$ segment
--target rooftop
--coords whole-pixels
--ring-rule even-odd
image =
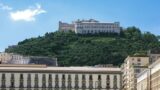
[[[95,67],[48,67],[44,65],[2,65],[1,63],[0,67],[0,71],[35,71],[35,72],[37,71],[44,72],[48,71],[53,72],[103,72],[101,73],[114,72],[121,73],[121,69],[119,68],[115,68],[111,67],[107,68],[97,67],[99,68]]]

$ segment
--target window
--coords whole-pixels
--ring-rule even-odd
[[[48,81],[48,87],[51,88],[52,86],[52,76],[53,75],[49,74]]]
[[[56,74],[55,79],[55,88],[59,88],[59,81],[58,74]]]
[[[35,86],[33,87],[37,88],[39,87],[38,84],[39,80],[38,79],[38,74],[35,74],[35,81],[34,79],[35,84],[34,82]]]
[[[31,74],[28,74],[27,81],[27,88],[31,88]]]
[[[11,74],[11,80],[10,78],[11,82],[11,88],[14,88],[14,83],[15,81],[14,74]]]
[[[63,73],[62,78],[62,88],[65,88],[65,75]]]
[[[136,60],[139,62],[141,62],[141,59],[139,58]]]
[[[140,73],[140,69],[135,69],[135,73]]]
[[[117,89],[117,77],[118,76],[114,75],[113,86],[114,84],[113,88],[116,89]]]
[[[82,88],[85,89],[86,87],[86,80],[85,75],[82,75]]]
[[[44,73],[42,76],[42,88],[46,88],[46,75]]]
[[[23,88],[23,81],[24,77],[23,79],[23,74],[20,74],[20,82],[19,87],[22,88]]]
[[[92,89],[93,87],[93,79],[92,75],[89,75],[89,88]]]
[[[6,81],[6,77],[4,73],[2,75],[2,80],[1,78],[2,82],[1,87],[4,88],[6,87],[6,83],[5,85]]]
[[[72,82],[71,79],[71,75],[68,75],[68,88],[72,88],[71,83]]]
[[[109,89],[110,89],[110,77],[111,76],[107,75],[106,82],[106,88]]]
[[[101,83],[101,75],[98,75],[98,87],[99,89],[102,88]]]
[[[79,80],[78,75],[75,75],[75,87],[76,89],[79,88]]]
[[[142,65],[140,64],[142,63],[137,63],[138,66]]]

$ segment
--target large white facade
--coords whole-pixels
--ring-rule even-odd
[[[146,68],[143,72],[138,75],[137,80],[137,90],[160,90],[160,57],[159,59],[155,61],[155,62],[148,66],[148,68]]]
[[[37,87],[42,88],[78,88],[87,89],[85,88],[91,89],[95,88],[111,90],[121,90],[121,73],[120,68],[105,68],[85,67],[49,67],[37,65],[33,65],[15,66],[14,65],[10,66],[1,65],[0,68],[0,87],[3,88],[7,87],[10,88],[16,87],[17,88],[33,88]]]
[[[59,30],[62,31],[69,31],[69,30],[73,31],[78,34],[89,34],[104,33],[115,33],[119,34],[120,32],[120,26],[119,22],[109,23],[102,23],[98,21],[91,19],[89,20],[78,20],[72,23],[73,24],[64,23],[60,22],[59,25]]]

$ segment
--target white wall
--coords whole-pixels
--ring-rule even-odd
[[[49,74],[53,75],[52,76],[52,86],[55,87],[55,75],[58,74],[59,80],[59,85],[61,88],[62,84],[62,75],[65,74],[65,78],[66,80],[65,84],[67,88],[68,75],[70,74],[71,75],[72,87],[73,89],[75,85],[74,81],[75,83],[75,76],[77,73],[14,73],[15,81],[15,87],[19,87],[20,79],[20,74],[23,74],[24,80],[24,87],[27,87],[27,80],[28,74],[31,74],[31,84],[33,88],[34,86],[34,84],[35,74],[38,74],[39,80],[39,87],[42,87],[42,75],[45,74],[46,76],[46,87],[48,86],[48,82]],[[88,89],[89,85],[89,75],[92,75],[93,81],[93,88],[95,88],[95,84],[98,80],[98,75],[101,75],[101,80],[102,88],[106,88],[106,79],[107,75],[110,75],[110,84],[111,86],[110,85],[111,89],[113,86],[113,79],[114,75],[117,75],[117,84],[118,88],[122,87],[120,86],[121,84],[121,75],[119,74],[96,74],[92,73],[88,74],[89,73],[84,73],[86,80],[86,86]],[[7,73],[3,72],[5,74],[6,78],[6,87],[10,87],[11,83],[10,84],[11,73],[5,72]],[[81,89],[82,85],[82,75],[84,74],[80,73],[78,74],[79,80],[79,86]],[[0,72],[0,82],[1,82],[2,78],[2,72]],[[0,88],[1,86],[2,83],[0,83]],[[121,89],[117,89],[119,90]]]

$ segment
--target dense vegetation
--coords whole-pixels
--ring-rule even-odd
[[[17,53],[25,55],[42,56],[58,57],[58,63],[62,66],[81,66],[86,65],[105,64],[109,64],[120,65],[123,61],[128,55],[132,55],[136,53],[136,55],[146,55],[147,51],[150,49],[160,46],[160,42],[159,42],[157,37],[149,32],[143,33],[137,28],[135,27],[130,27],[122,30],[120,35],[105,33],[107,34],[102,34],[90,35],[92,34],[84,35],[78,35],[72,32],[61,32],[47,33],[43,36],[40,36],[36,38],[33,38],[27,39],[18,43],[18,45],[6,49],[6,52],[10,52]]]

